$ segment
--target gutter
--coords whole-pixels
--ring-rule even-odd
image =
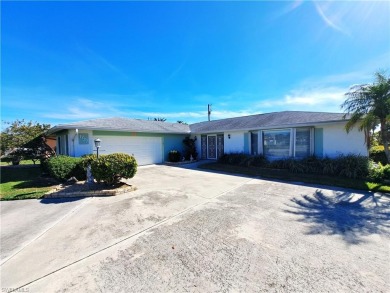
[[[244,128],[230,129],[220,129],[201,131],[203,130],[196,131],[192,131],[191,129],[191,134],[198,134],[202,133],[206,134],[210,133],[227,132],[244,131],[263,130],[278,129],[285,128],[306,127],[312,127],[316,125],[321,125],[334,124],[344,122],[346,123],[349,120],[345,119],[344,119],[342,120],[326,121],[322,121],[310,123],[301,123],[282,125],[276,125],[264,127],[259,126],[259,127]]]

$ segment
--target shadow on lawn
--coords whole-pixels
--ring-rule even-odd
[[[55,180],[50,178],[35,178],[37,179],[23,181],[14,185],[13,188],[14,189],[36,188],[46,187],[50,187],[54,185],[56,185],[59,183]]]
[[[301,216],[304,216],[299,221],[312,224],[307,234],[315,234],[340,235],[348,244],[357,244],[363,241],[362,236],[373,234],[390,234],[390,202],[386,196],[370,193],[364,194],[360,197],[350,192],[336,192],[331,196],[326,196],[321,190],[317,190],[312,196],[304,195],[300,198],[294,198],[291,200],[293,204],[288,204],[289,208],[286,212]]]

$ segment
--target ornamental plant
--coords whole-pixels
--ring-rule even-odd
[[[168,158],[170,162],[179,162],[181,158],[181,154],[180,152],[175,150],[171,150],[168,155]]]
[[[85,180],[86,174],[83,168],[82,163],[82,159],[73,157],[65,156],[60,155],[60,156],[51,157],[45,164],[50,176],[60,181],[64,181],[72,177],[76,177],[79,180]]]
[[[133,177],[136,173],[137,169],[137,163],[134,157],[127,154],[121,153],[113,153],[115,154],[103,155],[99,156],[99,158],[90,160],[91,166],[92,176],[96,179],[98,183],[103,182],[108,185],[118,184],[122,178],[128,179]]]

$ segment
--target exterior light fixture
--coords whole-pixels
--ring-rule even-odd
[[[94,142],[96,148],[97,154],[97,159],[99,155],[99,149],[101,145],[101,140],[99,139],[95,139]]]
[[[231,137],[230,133],[229,135],[228,133],[228,139],[232,138]]]

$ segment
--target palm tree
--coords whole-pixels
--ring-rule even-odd
[[[379,122],[381,131],[381,135],[384,149],[388,162],[390,162],[389,139],[388,131],[387,130],[390,124],[390,77],[386,77],[383,73],[377,72],[375,74],[376,80],[373,84],[357,85],[351,87],[349,92],[346,93],[347,99],[341,106],[346,113],[343,118],[350,114],[350,118],[345,127],[348,133],[357,123],[360,123],[359,128],[360,131],[365,131],[367,145],[369,148],[369,136],[370,130],[374,128]]]
[[[154,122],[155,121],[165,122],[166,120],[166,118],[156,117],[158,118],[154,118]]]

